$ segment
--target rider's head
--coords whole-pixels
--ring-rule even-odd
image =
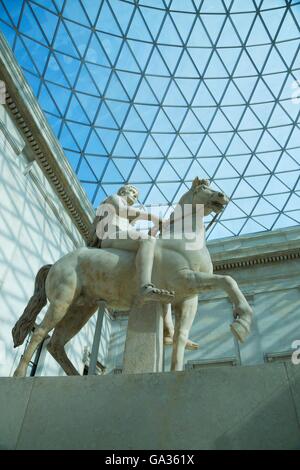
[[[127,184],[123,186],[118,190],[118,195],[126,198],[127,203],[130,205],[132,205],[137,201],[139,193],[138,189],[134,186],[130,184]]]

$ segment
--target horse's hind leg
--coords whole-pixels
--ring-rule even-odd
[[[55,326],[64,316],[68,308],[68,305],[55,301],[51,302],[45,316],[40,325],[36,327],[32,335],[30,342],[23,355],[17,368],[14,373],[14,377],[25,377],[28,365],[31,360],[33,355],[35,351],[38,346],[48,334]]]
[[[198,303],[198,296],[193,297],[185,300],[182,303],[175,305],[175,330],[173,342],[173,347],[171,369],[173,371],[183,371],[184,353],[190,330],[197,311]]]
[[[66,315],[60,323],[56,327],[47,348],[50,353],[59,364],[67,375],[80,375],[66,354],[64,346],[80,331],[97,309],[97,303],[91,303],[86,305],[71,305]]]

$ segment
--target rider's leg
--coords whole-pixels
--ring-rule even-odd
[[[174,293],[163,289],[159,289],[154,286],[151,281],[156,238],[146,236],[132,229],[130,231],[124,232],[118,232],[117,237],[114,239],[107,238],[102,241],[102,248],[117,248],[136,252],[136,266],[138,286],[138,301],[148,301],[152,300],[170,303],[174,298]]]

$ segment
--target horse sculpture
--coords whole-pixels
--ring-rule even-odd
[[[48,345],[48,350],[68,375],[80,375],[66,354],[64,347],[81,329],[96,311],[100,301],[105,301],[108,307],[121,311],[129,311],[136,299],[135,254],[131,251],[113,247],[107,248],[94,248],[82,247],[64,256],[52,265],[45,266],[37,273],[35,292],[24,312],[13,329],[13,337],[15,347],[21,344],[32,328],[36,317],[48,299],[50,304],[43,320],[36,328],[14,374],[18,377],[24,377],[29,363],[37,347],[50,331],[55,329]],[[153,282],[170,291],[176,291],[172,303],[175,313],[175,324],[171,370],[178,371],[183,369],[184,351],[188,337],[198,306],[198,294],[209,289],[223,289],[232,301],[234,319],[230,327],[233,334],[240,342],[244,341],[250,332],[252,309],[236,283],[230,276],[213,274],[213,265],[205,243],[203,217],[212,212],[218,213],[228,204],[229,200],[226,195],[211,188],[208,181],[195,178],[191,187],[180,199],[177,208],[189,207],[191,220],[187,233],[183,227],[180,234],[174,228],[176,224],[175,216],[171,215],[169,222],[169,238],[160,237],[156,242],[155,255],[152,275]],[[170,314],[167,304],[164,308],[165,316]],[[205,208],[201,214],[197,210],[200,204]],[[195,234],[197,243],[190,241]]]

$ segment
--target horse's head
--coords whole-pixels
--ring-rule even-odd
[[[197,176],[193,181],[192,185],[191,190],[193,194],[193,204],[204,204],[204,215],[208,215],[212,212],[218,213],[222,211],[229,201],[229,198],[222,192],[211,189],[209,180],[203,179],[199,179]]]

